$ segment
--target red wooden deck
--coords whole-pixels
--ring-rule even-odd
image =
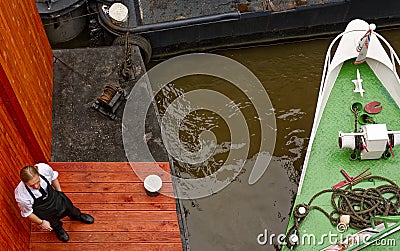
[[[82,163],[72,162],[64,163],[56,162],[49,164],[60,173],[59,179],[62,189],[82,212],[91,214],[95,219],[95,223],[90,225],[74,221],[70,221],[68,217],[63,219],[63,226],[70,236],[69,242],[65,243],[58,240],[54,233],[39,230],[36,226],[32,226],[30,250],[86,250],[144,250],[148,251],[167,250],[182,250],[182,246],[176,208],[175,199],[161,194],[155,197],[148,197],[144,189],[142,182],[133,171],[129,163],[115,162],[98,162]],[[173,190],[170,175],[159,174],[163,181],[162,191],[172,194]],[[154,173],[154,163],[132,163],[145,173]],[[169,173],[169,163],[159,163],[161,167]]]

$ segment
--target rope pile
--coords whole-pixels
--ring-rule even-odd
[[[297,246],[290,239],[291,236],[295,235],[299,238],[299,228],[301,224],[312,209],[317,209],[329,218],[331,224],[336,226],[340,223],[339,216],[342,215],[350,215],[350,221],[349,226],[356,229],[363,229],[371,226],[371,218],[375,216],[389,216],[400,215],[400,189],[398,185],[389,179],[379,176],[369,176],[352,183],[344,189],[327,189],[317,193],[310,200],[308,204],[300,204],[295,207],[293,211],[294,219],[294,224],[287,234],[286,239],[288,247]],[[319,196],[326,193],[332,193],[331,198],[331,202],[334,209],[333,211],[329,213],[319,206],[311,206],[311,203]],[[366,189],[360,188],[353,188],[353,186],[365,180],[373,181],[376,180],[380,180],[388,182],[389,184],[382,185],[375,188],[370,188]],[[300,210],[303,206],[304,209]],[[302,213],[301,211],[305,209]],[[335,215],[340,215],[336,217]]]

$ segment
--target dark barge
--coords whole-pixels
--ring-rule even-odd
[[[154,55],[167,55],[189,51],[267,42],[304,38],[340,32],[350,20],[357,18],[376,23],[380,27],[390,27],[400,25],[400,0],[383,0],[379,2],[372,0],[247,0],[190,0],[186,1],[168,0],[88,0],[90,8],[97,16],[99,23],[112,35],[119,36],[129,33],[135,35],[134,42],[149,54],[149,50],[145,48],[151,46]],[[137,35],[145,39],[137,40]],[[55,1],[73,1],[71,0],[51,0]],[[117,3],[119,6],[110,11]],[[147,40],[150,45],[145,45]]]
[[[138,34],[146,38],[150,43],[154,54],[162,55],[185,51],[214,48],[224,46],[232,46],[251,43],[270,42],[284,39],[301,38],[342,31],[346,23],[355,18],[362,18],[381,26],[391,26],[400,24],[400,1],[394,0],[383,0],[378,3],[372,0],[327,0],[317,1],[313,0],[281,1],[277,0],[267,1],[186,1],[182,3],[178,1],[156,0],[128,0],[126,5],[130,11],[130,18],[126,23],[117,24],[111,21],[108,14],[101,10],[104,3],[98,2],[99,20],[108,31],[116,35],[121,35],[127,32]],[[210,6],[200,11],[195,9],[205,5]]]

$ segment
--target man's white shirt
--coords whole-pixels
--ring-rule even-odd
[[[26,217],[33,213],[33,207],[34,200],[27,190],[24,183],[21,181],[18,185],[15,190],[15,198],[21,211],[21,216]],[[38,167],[39,174],[45,177],[49,181],[50,185],[52,181],[58,178],[58,172],[53,170],[48,164],[43,163],[39,163],[34,166]],[[37,198],[41,197],[42,195],[38,189],[34,189],[29,187],[27,188],[32,191],[33,195]],[[40,177],[40,185],[46,192],[47,188],[47,183]]]

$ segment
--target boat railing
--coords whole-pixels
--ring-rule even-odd
[[[345,31],[336,36],[330,44],[327,51],[324,64],[323,71],[319,93],[320,96],[323,92],[325,84],[328,71],[330,69],[331,63],[331,55],[333,46],[337,43],[336,42],[346,34],[353,32],[358,32],[362,31],[365,32],[365,30],[353,30],[349,31]]]
[[[325,86],[327,74],[330,69],[331,63],[331,55],[333,46],[335,45],[338,40],[346,34],[348,33],[361,31],[366,32],[365,30],[350,30],[352,31],[347,31],[343,32],[336,36],[329,46],[326,55],[323,70],[320,87],[319,94],[320,96],[322,94]],[[373,34],[375,34],[378,39],[383,42],[389,50],[390,57],[391,63],[393,67],[391,70],[392,70],[398,81],[399,84],[400,82],[399,77],[398,77],[396,65],[400,66],[400,60],[398,56],[393,48],[390,44],[383,36],[378,33],[374,32]]]
[[[395,51],[390,44],[383,36],[378,33],[375,33],[375,34],[380,40],[384,42],[388,49],[389,49],[391,62],[393,67],[392,71],[394,72],[396,77],[397,77],[398,82],[400,82],[398,77],[396,65],[400,66],[400,60],[398,56]]]

